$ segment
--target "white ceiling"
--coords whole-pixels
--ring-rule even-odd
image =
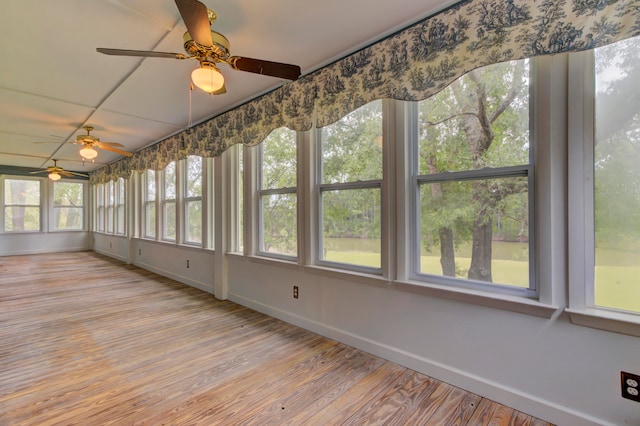
[[[81,126],[90,125],[96,129],[91,133],[104,141],[122,143],[125,150],[134,152],[204,120],[217,115],[284,83],[281,79],[232,70],[224,64],[219,67],[226,78],[227,94],[214,97],[198,90],[189,91],[190,73],[197,63],[189,60],[108,56],[95,52],[98,47],[183,53],[182,37],[186,29],[173,0],[21,0],[3,3],[0,24],[0,165],[40,168],[52,165],[52,159],[58,159],[58,165],[68,170],[88,172],[121,158],[118,154],[100,150],[94,163],[83,163],[78,153],[79,145],[68,143],[85,132]],[[275,0],[269,1],[243,0],[204,0],[205,5],[219,16],[212,28],[228,37],[233,55],[300,65],[304,75],[452,4],[456,0],[396,0],[387,2],[364,0]],[[40,145],[34,142],[55,142]]]

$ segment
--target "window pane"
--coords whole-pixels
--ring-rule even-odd
[[[154,238],[156,234],[155,228],[156,224],[156,209],[155,203],[149,203],[146,205],[145,220],[145,236]]]
[[[176,195],[176,189],[175,185],[176,179],[175,166],[175,162],[171,162],[171,163],[167,165],[164,171],[164,195],[165,199],[175,199]]]
[[[118,187],[118,198],[117,203],[120,204],[124,204],[125,202],[125,182],[123,178],[119,178],[117,183]]]
[[[424,175],[452,171],[472,170],[487,167],[499,167],[529,164],[529,65],[527,60],[522,60],[497,64],[474,70],[461,77],[437,94],[419,103],[419,143],[418,148],[419,174]]]
[[[238,251],[242,252],[244,247],[243,242],[244,208],[244,168],[243,155],[244,151],[242,145],[238,146],[239,156],[239,174],[238,197]]]
[[[338,183],[373,180],[382,179],[382,101],[374,101],[352,112],[337,122],[322,129],[322,183]]]
[[[153,170],[147,170],[146,179],[147,188],[146,199],[148,201],[154,201],[156,198],[156,190],[155,175],[155,171]]]
[[[596,109],[594,165],[595,241],[595,278],[594,301],[597,306],[640,312],[640,285],[637,278],[640,274],[640,170],[638,166],[640,162],[640,64],[637,59],[640,48],[640,37],[635,37],[596,50]]]
[[[529,240],[528,224],[529,212],[526,176],[509,178],[423,183],[420,187],[420,252],[419,273],[429,274],[511,285],[529,288]]]
[[[54,209],[54,218],[55,228],[59,230],[81,230],[83,227],[83,209],[75,207],[59,207]]]
[[[176,207],[175,202],[166,202],[164,205],[164,238],[166,239],[175,240],[176,236]]]
[[[198,200],[196,201],[188,201],[186,204],[186,220],[187,218],[186,234],[185,238],[186,242],[197,243],[202,243],[202,202]]]
[[[38,181],[27,180],[5,179],[4,192],[5,190],[5,205],[29,205],[36,206],[40,205],[40,182]]]
[[[273,194],[261,196],[262,220],[262,246],[261,251],[296,256],[298,251],[297,246],[297,198],[296,194]]]
[[[198,156],[189,156],[187,159],[187,181],[186,183],[187,187],[186,189],[187,197],[202,197],[202,158]]]
[[[381,227],[380,204],[380,189],[335,190],[322,192],[322,248],[321,259],[355,265],[381,268],[381,250],[380,231]]]
[[[83,206],[83,190],[84,186],[82,183],[54,182],[54,206]]]
[[[12,179],[4,179],[4,194],[5,216],[4,231],[8,232],[17,231],[40,231],[40,181]]]
[[[262,176],[261,189],[287,188],[296,187],[296,132],[285,128],[280,128],[271,132],[261,145],[262,149]]]
[[[125,230],[125,210],[124,205],[120,204],[117,208],[117,227],[116,232],[119,234],[124,234]]]
[[[10,207],[5,207],[5,232],[20,231],[36,231],[40,230],[40,207],[27,207],[14,206]]]

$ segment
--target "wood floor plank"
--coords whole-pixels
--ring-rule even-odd
[[[218,301],[211,295],[144,270],[91,252],[0,257],[0,426],[94,425],[293,425],[430,424],[445,425],[498,424],[542,426],[548,423],[492,402],[380,358],[227,301]]]

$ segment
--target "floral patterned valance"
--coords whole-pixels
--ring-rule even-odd
[[[317,128],[330,124],[363,105],[376,99],[422,100],[438,92],[454,80],[472,69],[499,62],[543,55],[585,50],[604,45],[640,34],[640,0],[468,0],[426,19],[328,66],[236,108],[202,123],[92,173],[90,177],[92,184],[128,176],[132,170],[162,169],[170,162],[191,155],[206,157],[219,155],[234,144],[242,143],[249,146],[259,144],[274,129],[284,126],[297,131],[308,131],[315,121]]]

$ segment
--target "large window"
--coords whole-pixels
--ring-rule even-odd
[[[143,176],[143,208],[143,225],[144,229],[143,236],[147,238],[156,238],[156,174],[154,170],[146,170]]]
[[[95,190],[95,201],[96,211],[94,229],[98,232],[104,232],[105,214],[105,184],[97,184]]]
[[[352,112],[337,122],[321,129],[319,148],[319,176],[320,214],[319,233],[320,241],[318,259],[320,263],[340,264],[357,269],[381,271],[381,191],[383,174],[382,147],[384,142],[382,128],[382,101],[374,101]]]
[[[298,253],[297,234],[297,187],[296,132],[282,127],[271,132],[270,134],[260,146],[260,168],[259,191],[260,203],[259,248],[260,252],[296,257]]]
[[[82,230],[84,226],[84,184],[80,182],[68,182],[58,181],[53,183],[53,222],[55,230]]]
[[[531,199],[528,188],[532,177],[529,123],[529,68],[526,60],[498,64],[471,71],[434,96],[419,103],[418,131],[414,159],[417,215],[414,268],[419,278],[451,284],[498,285],[535,291],[530,250]]]
[[[3,182],[4,232],[41,231],[41,180],[36,180],[13,178],[5,178]]]
[[[638,60],[640,49],[640,38],[637,37],[595,50],[596,90],[595,102],[594,175],[594,191],[595,243],[594,306],[640,312],[640,286],[637,278],[640,274],[640,165],[640,64]]]
[[[115,232],[120,235],[124,235],[126,231],[125,212],[126,188],[125,181],[123,178],[119,178],[116,182],[116,227]]]
[[[186,177],[185,186],[184,209],[185,214],[184,227],[184,243],[202,245],[202,234],[203,236],[202,225],[203,221],[202,208],[203,178],[203,161],[201,157],[197,156],[188,156],[186,160]]]
[[[115,217],[114,213],[115,209],[115,187],[113,181],[109,181],[106,185],[106,233],[114,233],[114,225]]]
[[[166,167],[163,173],[162,200],[162,239],[170,241],[176,241],[176,162],[171,162]]]

